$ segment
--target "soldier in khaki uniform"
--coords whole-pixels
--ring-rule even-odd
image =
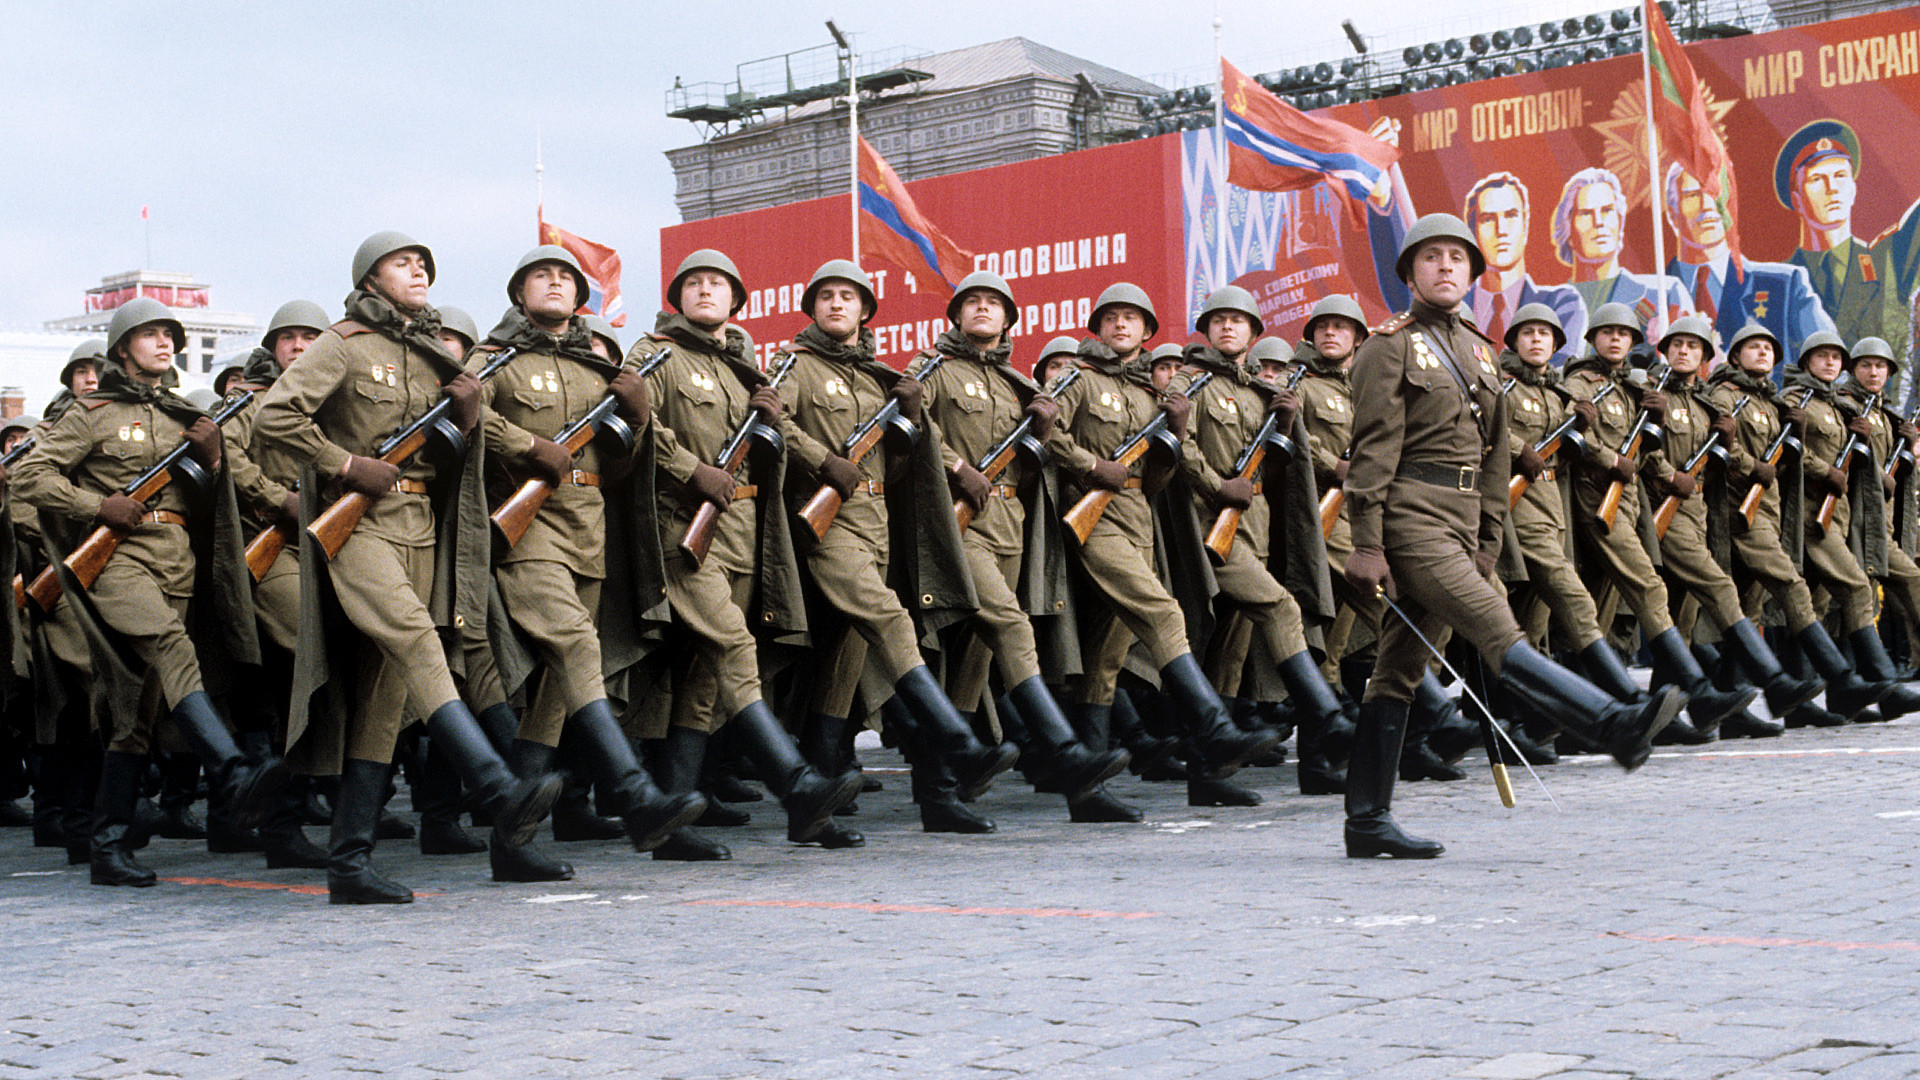
[[[913,582],[922,620],[967,617],[974,602],[958,531],[942,476],[943,449],[937,426],[923,414],[924,386],[873,359],[873,334],[862,323],[862,310],[823,290],[816,291],[811,323],[793,339],[793,369],[781,397],[797,429],[788,434],[789,452],[815,484],[833,487],[844,502],[824,536],[805,550],[804,562],[820,600],[846,625],[826,655],[838,655],[832,669],[815,677],[810,723],[823,745],[840,741],[862,670],[870,661],[895,694],[884,707],[889,721],[908,727],[916,800],[926,832],[993,832],[995,823],[964,806],[1019,758],[1011,744],[984,745],[944,692],[920,655],[921,633],[890,582],[890,565],[900,560],[896,579]],[[883,443],[856,464],[841,454],[848,436],[892,398],[904,420],[923,429],[910,450]],[[895,549],[890,514],[911,504],[915,508],[899,532],[914,538],[908,549]],[[788,485],[804,501],[815,487]],[[889,486],[901,488],[887,499]]]
[[[1860,405],[1870,428],[1873,457],[1888,508],[1885,518],[1885,571],[1875,575],[1890,608],[1904,621],[1910,643],[1920,639],[1920,568],[1897,539],[1914,531],[1912,486],[1903,489],[1886,467],[1903,446],[1910,447],[1920,440],[1920,431],[1880,400],[1870,409],[1864,408],[1869,396],[1882,394],[1899,365],[1890,346],[1881,338],[1867,337],[1858,341],[1850,351],[1852,382],[1843,391]],[[1890,717],[1914,710],[1911,703],[1897,700],[1892,692],[1879,704],[1879,712]],[[1890,661],[1885,669],[1871,669],[1881,656],[1862,657],[1856,649],[1856,662],[1867,666],[1869,677],[1888,680],[1895,677]],[[1903,529],[1900,518],[1908,518]]]
[[[1642,473],[1669,478],[1678,471],[1668,455],[1649,439],[1643,440],[1641,460],[1620,453],[1639,412],[1653,425],[1663,423],[1670,403],[1657,386],[1639,387],[1630,378],[1629,352],[1646,339],[1637,314],[1624,304],[1605,304],[1592,315],[1586,338],[1592,351],[1566,366],[1565,387],[1576,400],[1594,402],[1602,386],[1614,384],[1618,390],[1599,406],[1587,439],[1586,467],[1576,475],[1574,505],[1593,565],[1631,607],[1654,660],[1655,683],[1679,685],[1689,696],[1689,723],[1674,723],[1668,737],[1695,744],[1709,740],[1725,718],[1744,711],[1756,695],[1751,690],[1719,691],[1708,679],[1673,622],[1667,589],[1652,560],[1643,526],[1652,515],[1637,479]],[[1599,522],[1602,500],[1614,481],[1625,485],[1611,529]]]
[[[1030,549],[1042,553],[1060,543],[1053,508],[1043,489],[1043,462],[1024,452],[991,481],[975,466],[1028,415],[1035,447],[1045,445],[1060,410],[1043,388],[1011,368],[1009,332],[1019,323],[1019,309],[1005,280],[982,270],[962,280],[947,308],[950,327],[934,345],[943,363],[923,378],[929,356],[917,357],[906,370],[926,386],[923,408],[943,441],[942,455],[953,494],[973,507],[974,517],[961,539],[979,608],[969,623],[992,657],[1006,691],[1003,700],[1027,738],[1021,753],[1048,785],[1066,794],[1073,821],[1139,821],[1142,815],[1104,792],[1100,785],[1127,767],[1129,753],[1110,749],[1110,729],[1089,730],[1078,737],[1043,679],[1032,616],[1054,618],[1043,599],[1049,583],[1025,588],[1027,575],[1041,576],[1046,561],[1030,569],[1025,566]],[[1046,526],[1038,543],[1029,547],[1029,501]],[[852,263],[822,266],[815,283],[835,265],[850,274]]]
[[[1033,364],[1032,377],[1036,385],[1047,386],[1063,371],[1074,365],[1079,343],[1072,336],[1061,335],[1048,341]]]
[[[1507,690],[1610,752],[1624,768],[1636,768],[1649,757],[1652,737],[1684,707],[1686,695],[1670,687],[1656,692],[1647,706],[1624,705],[1528,645],[1492,577],[1503,537],[1510,463],[1507,411],[1491,344],[1460,311],[1468,285],[1484,268],[1484,259],[1463,221],[1440,213],[1415,222],[1402,247],[1396,268],[1414,295],[1413,309],[1387,320],[1363,343],[1353,369],[1355,439],[1347,482],[1355,549],[1344,571],[1353,587],[1396,599],[1403,614],[1386,614],[1379,659],[1366,691],[1349,769],[1345,837],[1348,857],[1432,858],[1442,845],[1405,834],[1391,818],[1390,801],[1409,702],[1433,655],[1415,631],[1431,640],[1445,626],[1466,637]]]
[[[1176,454],[1151,449],[1132,469],[1112,460],[1117,449],[1160,411],[1167,415],[1167,430],[1176,444],[1185,438],[1192,403],[1176,392],[1162,401],[1144,372],[1129,368],[1158,327],[1150,299],[1138,286],[1123,283],[1105,289],[1091,313],[1088,327],[1100,340],[1080,347],[1081,378],[1060,396],[1061,415],[1049,440],[1049,450],[1070,483],[1068,501],[1097,489],[1114,495],[1078,552],[1078,567],[1106,603],[1106,610],[1083,615],[1082,640],[1090,644],[1081,694],[1085,709],[1112,710],[1117,676],[1133,638],[1144,645],[1160,675],[1161,689],[1174,700],[1208,777],[1220,780],[1279,743],[1277,732],[1237,730],[1190,650],[1181,605],[1170,595],[1154,568],[1155,523],[1143,485],[1150,477],[1158,488],[1178,461]]]
[[[442,469],[431,448],[398,467],[372,455],[382,440],[431,408],[444,394],[452,403],[449,419],[463,445],[482,417],[481,385],[441,344],[439,317],[426,298],[434,273],[430,250],[402,234],[387,232],[367,238],[355,255],[346,319],[325,331],[270,389],[256,419],[254,446],[263,454],[300,466],[313,486],[369,497],[372,505],[326,569],[344,615],[370,647],[361,649],[359,699],[345,738],[328,873],[330,903],[407,903],[412,892],[378,873],[371,864],[375,828],[385,794],[397,735],[409,715],[427,716],[428,735],[450,753],[477,803],[490,812],[502,840],[524,845],[552,804],[561,784],[557,776],[518,779],[492,746],[457,692],[429,601],[434,590],[437,520],[428,487]],[[484,606],[441,596],[441,608],[458,608],[460,619],[484,618]],[[296,688],[295,716],[302,717],[309,703],[301,700],[311,678]],[[319,602],[303,590],[303,609]],[[303,651],[321,646],[302,640]]]
[[[667,552],[665,589],[675,620],[695,639],[693,668],[676,690],[676,715],[666,734],[665,757],[672,787],[690,791],[699,778],[708,734],[724,725],[787,809],[789,839],[833,848],[859,846],[864,838],[832,821],[833,811],[858,796],[859,775],[838,769],[828,776],[812,767],[763,700],[757,637],[749,628],[749,611],[771,631],[791,632],[795,619],[772,594],[795,562],[778,486],[777,452],[759,448],[741,478],[714,464],[727,441],[748,420],[795,431],[782,417],[782,397],[752,362],[751,344],[728,320],[745,302],[746,291],[730,258],[706,249],[686,257],[669,286],[668,299],[678,314],[663,314],[655,332],[634,347],[634,356],[664,346],[671,356],[649,380],[660,471],[670,491],[662,503],[660,535]],[[678,546],[702,504],[710,502],[721,511],[706,558],[698,564]],[[683,829],[654,853],[657,858],[701,860],[728,856],[726,847]]]
[[[153,731],[150,703],[156,692],[175,726],[203,763],[216,791],[242,829],[255,825],[277,797],[287,775],[280,759],[270,755],[259,763],[247,762],[205,690],[195,646],[185,623],[197,567],[188,529],[191,492],[185,479],[167,485],[147,504],[120,492],[185,438],[200,469],[216,475],[223,465],[221,432],[212,419],[173,393],[173,355],[184,346],[184,328],[166,307],[142,297],[121,306],[110,321],[107,352],[119,362],[103,371],[102,384],[66,410],[14,469],[13,490],[22,501],[88,532],[101,525],[124,537],[85,598],[73,595],[148,667],[136,712],[125,703],[106,712],[115,719],[101,767],[92,836],[90,880],[99,885],[152,886],[156,876],[136,861],[129,835]],[[63,591],[75,588],[75,578],[62,573]]]

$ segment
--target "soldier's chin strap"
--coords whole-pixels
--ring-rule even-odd
[[[1504,741],[1557,811],[1562,808],[1509,734],[1493,721],[1493,713],[1464,677],[1445,657],[1441,651],[1420,631],[1415,623],[1383,589],[1377,593],[1379,599],[1395,613],[1430,653],[1452,676],[1462,689],[1482,711],[1491,769],[1503,807],[1513,808],[1516,804],[1505,765],[1493,741],[1493,734]]]

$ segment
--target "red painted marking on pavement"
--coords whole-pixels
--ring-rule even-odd
[[[306,885],[204,877],[163,877],[158,880],[187,885],[207,885],[231,888],[267,891],[280,891],[304,895],[327,895],[328,889],[324,886]],[[443,894],[415,892],[416,898],[437,897]]]
[[[749,900],[694,900],[686,903],[693,906],[736,906],[860,911],[870,913],[911,913],[953,915],[1004,915],[1044,917],[1139,919],[1155,917],[1161,914],[1156,912],[1115,912],[1083,909],[1043,908],[959,907],[934,905],[864,903],[856,902]]]
[[[1920,942],[1908,941],[1873,942],[1848,942],[1782,938],[1756,938],[1695,935],[1648,935],[1609,931],[1605,936],[1643,942],[1676,942],[1711,945],[1739,945],[1757,947],[1790,947],[1823,948],[1843,951],[1864,950],[1895,951],[1920,951]]]

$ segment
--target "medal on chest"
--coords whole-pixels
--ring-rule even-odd
[[[850,385],[843,377],[835,376],[828,379],[823,386],[825,392],[841,396],[852,396]]]
[[[1485,344],[1476,344],[1475,349],[1475,354],[1484,373],[1490,377],[1497,379],[1497,372],[1492,362],[1492,353]]]
[[[712,376],[704,372],[694,372],[688,380],[696,386],[708,391],[714,391],[718,389],[718,383]]]
[[[381,365],[376,363],[370,365],[370,377],[373,382],[396,388],[398,384],[397,367],[391,364]]]
[[[1424,370],[1438,368],[1439,362],[1432,352],[1424,336],[1416,332],[1412,337],[1416,365]]]

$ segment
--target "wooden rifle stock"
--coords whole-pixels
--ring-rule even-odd
[[[1764,494],[1764,486],[1755,481],[1740,503],[1739,510],[1749,526],[1753,523]],[[1767,449],[1765,460],[1769,466],[1777,466],[1783,455],[1786,446],[1791,436],[1791,426],[1783,421],[1781,431]],[[1815,392],[1809,387],[1795,407],[1804,407]]]
[[[276,521],[273,525],[261,531],[245,548],[245,560],[249,571],[255,582],[260,581],[285,549],[288,542],[294,538],[292,530],[288,526]]]
[[[1703,471],[1708,457],[1720,440],[1719,431],[1710,431],[1707,437],[1683,467],[1687,475],[1697,480]],[[1655,526],[1657,535],[1662,538],[1666,535],[1682,501],[1682,497],[1676,493],[1666,496],[1657,510],[1655,516]],[[1743,396],[1728,415],[1737,416],[1752,399]]]
[[[711,544],[713,533],[724,509],[712,501],[703,501],[698,508],[679,547],[699,566],[703,563]],[[732,434],[717,456],[717,467],[731,475],[735,474],[744,463],[750,448],[750,440],[755,429],[766,423],[777,423],[778,418],[761,418],[751,410]],[[775,358],[767,387],[778,390],[792,370],[795,362],[792,352],[784,352]]]
[[[898,399],[889,396],[888,400],[871,416],[852,431],[845,442],[841,456],[856,466],[882,441],[887,427],[900,419]],[[817,539],[822,539],[831,526],[844,502],[843,496],[830,485],[824,484],[799,510],[799,516]],[[944,355],[935,352],[915,378],[921,379],[937,370],[944,362]]]
[[[1543,460],[1548,460],[1558,453],[1566,437],[1575,430],[1576,417],[1570,416],[1532,447]],[[1509,480],[1509,509],[1514,508],[1530,488],[1532,480],[1523,474],[1516,474]],[[1610,382],[1597,392],[1590,402],[1596,406],[1617,390],[1617,384]]]
[[[1819,536],[1823,537],[1827,529],[1831,527],[1832,519],[1837,508],[1838,494],[1830,490],[1824,497],[1816,515],[1816,526]],[[1859,435],[1850,433],[1847,441],[1832,464],[1833,468],[1844,470],[1848,461],[1856,451],[1862,447]],[[1878,407],[1879,395],[1873,394],[1867,397],[1863,410],[1863,416]]]
[[[1904,438],[1899,438],[1895,451],[1890,456],[1883,470],[1889,478],[1898,479],[1907,467],[1911,466],[1914,461],[1913,445]],[[1913,425],[1920,416],[1920,404],[1916,404],[1914,410],[1908,414],[1904,421],[1906,425]]]
[[[1244,511],[1235,507],[1223,507],[1205,538],[1205,547],[1210,561],[1216,566],[1224,565],[1230,555]],[[1234,477],[1250,480],[1259,473],[1265,459],[1267,448],[1278,432],[1277,416],[1270,412],[1250,443],[1241,452],[1234,468]],[[1294,369],[1281,390],[1294,390],[1307,371],[1304,365]]]
[[[1032,415],[1024,415],[1011,432],[986,453],[976,467],[991,485],[1011,464],[1032,427]],[[1080,368],[1070,367],[1059,375],[1043,392],[1046,397],[1055,398],[1080,378]],[[976,515],[975,507],[963,497],[954,501],[954,510],[959,531],[965,533]]]
[[[1116,492],[1104,488],[1087,491],[1062,518],[1081,543],[1085,543]],[[1130,467],[1146,453],[1151,440],[1166,428],[1166,412],[1159,411],[1113,453],[1111,460]],[[1213,380],[1212,372],[1203,372],[1186,387],[1185,395],[1190,399]]]
[[[130,534],[101,524],[63,561],[83,588],[90,588],[120,545]],[[163,490],[172,480],[172,471],[192,449],[192,443],[184,438],[155,464],[119,492],[143,504]],[[48,565],[25,590],[43,612],[50,612],[62,593],[62,588],[53,566]],[[253,393],[249,391],[239,395],[211,417],[216,425],[224,424],[253,400]]]
[[[1602,532],[1610,532],[1616,519],[1619,507],[1624,495],[1625,481],[1616,479],[1610,483],[1602,499],[1597,515],[1597,522]],[[1643,408],[1639,412],[1628,438],[1618,452],[1620,455],[1637,461],[1651,415]],[[1652,391],[1664,393],[1671,370],[1665,370]]]

